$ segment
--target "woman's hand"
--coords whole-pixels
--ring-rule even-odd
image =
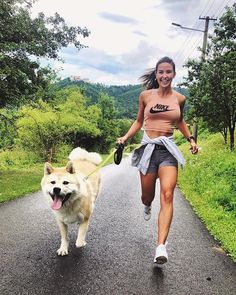
[[[118,144],[125,144],[125,142],[129,139],[125,136],[118,138],[117,141]]]
[[[198,152],[198,148],[194,140],[191,140],[190,142],[191,148],[190,149],[192,154],[197,154]]]

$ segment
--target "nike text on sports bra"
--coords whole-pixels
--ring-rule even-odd
[[[157,90],[153,88],[150,100],[145,107],[144,114],[144,119],[143,130],[149,130],[160,131],[168,133],[173,133],[175,123],[179,120],[181,115],[178,100],[175,94],[172,95],[166,98],[160,98],[157,94]]]

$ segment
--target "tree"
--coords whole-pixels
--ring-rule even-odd
[[[87,148],[86,142],[88,146],[91,139],[96,138],[100,135],[100,131],[98,128],[98,119],[101,111],[95,106],[85,107],[85,99],[81,94],[81,93],[72,89],[66,89],[67,99],[61,103],[54,106],[41,101],[33,107],[31,106],[23,106],[18,112],[17,128],[20,143],[25,148],[35,152],[42,160],[49,161],[55,160],[55,156],[61,145],[68,144],[73,147],[78,146]]]
[[[35,1],[32,0],[0,0],[0,108],[10,103],[17,103],[22,97],[31,101],[34,94],[41,88],[47,88],[51,78],[52,69],[48,68],[42,68],[39,62],[39,58],[55,59],[59,59],[59,51],[62,47],[66,47],[71,43],[79,50],[84,47],[79,40],[79,36],[86,37],[90,34],[87,28],[68,26],[63,18],[57,13],[53,16],[47,17],[41,12],[36,18],[32,19],[30,9]]]
[[[88,150],[96,150],[96,147],[92,144],[97,138],[101,133],[99,125],[100,115],[101,117],[101,111],[99,107],[95,105],[87,106],[87,100],[80,91],[79,87],[69,87],[62,90],[57,93],[57,99],[63,99],[63,101],[57,105],[56,109],[60,110],[61,116],[61,124],[64,124],[66,130],[65,131],[64,140],[68,143],[75,147],[79,146],[84,148]]]
[[[13,110],[5,109],[0,109],[0,149],[3,149],[11,147],[14,145],[14,139],[17,135],[17,130],[15,124],[16,118]]]
[[[114,99],[108,96],[107,94],[101,93],[98,102],[97,106],[99,107],[101,111],[101,115],[98,121],[98,125],[100,130],[101,130],[101,134],[97,140],[99,146],[100,152],[105,153],[109,151],[112,145],[115,146],[117,135],[118,137],[118,128],[116,116],[117,116],[117,111],[116,111]]]
[[[189,95],[190,104],[193,108],[193,112],[202,117],[209,127],[210,130],[222,132],[226,142],[227,131],[228,129],[230,136],[230,149],[234,150],[234,136],[236,117],[236,96],[235,92],[236,86],[236,77],[235,73],[236,55],[236,4],[232,7],[227,7],[226,11],[215,25],[214,34],[210,38],[205,61],[196,61],[190,60],[186,65],[188,68],[188,76],[186,80],[186,84],[189,88]]]
[[[127,119],[118,119],[117,125],[119,130],[118,135],[119,138],[125,134],[126,134],[133,122],[133,120]],[[129,139],[128,143],[131,145],[140,143],[143,135],[143,131],[141,129],[140,131],[136,133],[133,137]]]

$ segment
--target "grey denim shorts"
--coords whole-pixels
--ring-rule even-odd
[[[178,168],[178,162],[176,159],[164,146],[156,145],[151,157],[147,173],[155,173],[158,171],[159,167],[168,166],[174,166]],[[134,150],[131,161],[132,166],[133,166],[137,167],[142,157],[144,150],[146,146],[144,145]]]

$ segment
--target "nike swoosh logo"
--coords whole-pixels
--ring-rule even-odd
[[[166,109],[168,110],[165,109],[161,110],[156,110],[152,108],[150,109],[150,113],[160,113],[170,111],[173,111],[171,110]]]

